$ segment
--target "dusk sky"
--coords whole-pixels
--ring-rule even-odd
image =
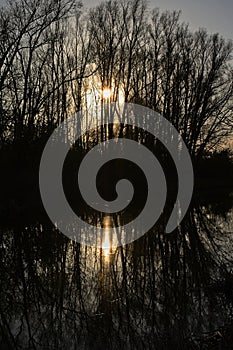
[[[149,7],[152,8],[158,7],[162,10],[174,10],[172,9],[182,10],[181,20],[189,23],[192,30],[198,29],[200,27],[206,27],[209,33],[214,33],[218,32],[226,38],[229,39],[233,39],[233,0],[220,0],[222,1],[214,0],[148,0]],[[92,7],[97,5],[103,1],[99,0],[83,0],[84,7]],[[4,4],[7,0],[0,0],[0,5]]]
[[[233,39],[233,0],[194,0],[149,0],[149,7],[152,8],[159,7],[161,10],[172,9],[182,10],[182,14],[181,19],[185,22],[189,22],[191,30],[199,29],[197,28],[201,27],[206,27],[209,33],[213,33],[218,32],[226,38],[229,39]],[[91,7],[96,5],[100,3],[100,0],[83,0],[84,7]]]

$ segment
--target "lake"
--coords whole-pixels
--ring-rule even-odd
[[[85,246],[70,240],[57,231],[45,215],[28,214],[25,218],[12,216],[7,224],[1,225],[0,246],[1,263],[0,268],[0,281],[1,349],[229,349],[232,343],[233,317],[233,224],[232,211],[233,193],[222,196],[211,193],[199,193],[193,201],[181,225],[171,234],[164,234],[165,223],[162,218],[146,235],[124,247],[112,248],[107,233],[101,249]],[[107,230],[111,223],[111,214],[100,218]],[[91,214],[87,211],[86,218],[92,220]]]

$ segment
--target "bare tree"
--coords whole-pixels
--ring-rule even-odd
[[[232,132],[232,108],[233,76],[231,63],[232,43],[224,40],[219,34],[209,35],[203,30],[192,33],[187,25],[180,22],[180,12],[174,11],[160,13],[157,8],[149,14],[146,2],[142,0],[133,0],[109,1],[101,4],[86,14],[80,12],[81,5],[73,0],[50,0],[49,4],[41,0],[15,0],[6,8],[0,10],[0,68],[1,72],[0,83],[0,108],[1,128],[0,132],[2,143],[12,140],[21,140],[23,135],[29,140],[51,130],[65,119],[85,106],[87,99],[86,94],[90,90],[94,91],[94,99],[98,100],[93,84],[97,82],[100,96],[107,87],[112,93],[110,99],[116,101],[121,90],[126,102],[139,103],[154,109],[168,119],[178,130],[183,137],[193,158],[200,157],[207,151],[212,149]],[[109,125],[108,130],[101,129],[101,140],[112,136],[113,131]],[[123,125],[120,132],[122,137],[127,128]],[[135,138],[139,137],[136,130]]]
[[[2,99],[4,100],[4,107],[11,111],[11,119],[10,123],[14,128],[14,139],[16,140],[21,138],[24,132],[25,127],[29,127],[30,131],[34,128],[36,115],[38,118],[38,108],[41,102],[45,85],[43,81],[43,67],[45,66],[50,43],[58,38],[53,35],[48,36],[49,30],[53,27],[69,14],[73,9],[75,4],[73,0],[56,1],[52,0],[47,4],[42,0],[37,1],[33,0],[27,1],[21,0],[10,3],[6,10],[2,10],[1,17],[2,24],[1,29],[5,32],[6,40],[2,40],[0,48],[1,52],[1,75],[0,86]],[[5,29],[7,20],[10,16],[10,24]],[[7,98],[10,94],[11,98]]]

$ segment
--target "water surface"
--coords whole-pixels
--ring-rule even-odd
[[[101,249],[83,246],[68,239],[58,232],[46,217],[39,220],[33,218],[12,220],[11,224],[2,225],[0,237],[0,281],[1,349],[207,349],[228,349],[232,340],[233,318],[233,240],[232,195],[227,195],[223,198],[210,198],[205,194],[203,201],[200,196],[192,205],[180,227],[171,234],[164,234],[165,223],[162,218],[153,229],[137,241],[126,246],[116,248],[112,247],[107,233],[112,221],[110,216],[101,217],[103,227],[106,227],[106,236]],[[86,219],[92,220],[91,213],[86,212]]]

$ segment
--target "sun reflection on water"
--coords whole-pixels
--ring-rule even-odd
[[[112,252],[112,240],[110,236],[110,229],[112,226],[112,217],[110,216],[106,216],[103,221],[103,226],[105,229],[105,233],[102,244],[102,251],[105,258],[108,259],[110,255]]]

